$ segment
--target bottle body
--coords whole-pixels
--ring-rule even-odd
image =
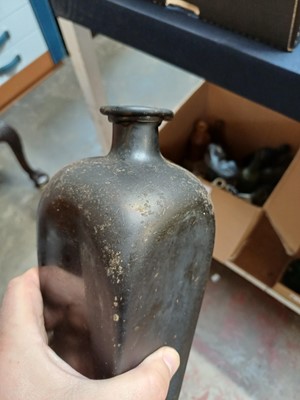
[[[108,156],[83,160],[66,168],[54,177],[44,193],[39,209],[38,248],[41,282],[45,305],[46,323],[51,331],[51,343],[55,351],[81,372],[93,378],[106,378],[120,374],[137,365],[149,354],[163,345],[175,347],[181,355],[181,366],[171,385],[168,399],[178,399],[186,364],[198,316],[211,258],[214,234],[214,223],[211,206],[205,190],[196,178],[183,169],[164,160],[152,142],[152,152],[133,145],[128,152],[129,139],[114,147]],[[134,129],[148,135],[144,125],[137,124]],[[138,139],[145,144],[142,134]]]

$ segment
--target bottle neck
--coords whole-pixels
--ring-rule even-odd
[[[113,123],[113,132],[112,145],[110,153],[110,156],[116,156],[124,160],[129,159],[138,162],[146,162],[154,158],[161,158],[158,135],[158,128],[159,124],[157,121],[153,122],[130,122]]]

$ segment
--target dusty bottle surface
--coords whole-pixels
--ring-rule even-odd
[[[181,365],[170,386],[168,400],[178,398],[200,308],[211,260],[214,237],[214,220],[211,204],[205,189],[191,173],[165,160],[159,151],[158,127],[163,119],[172,119],[171,111],[140,107],[105,107],[101,110],[113,123],[113,139],[111,151],[107,156],[85,159],[65,167],[53,177],[43,194],[39,208],[38,231],[38,255],[42,290],[44,299],[46,327],[50,333],[50,344],[56,352],[77,370],[92,378],[105,378],[117,375],[137,365],[149,354],[164,344],[177,348],[181,357]]]

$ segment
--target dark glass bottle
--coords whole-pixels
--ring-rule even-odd
[[[202,120],[197,121],[191,134],[189,139],[188,146],[187,159],[192,162],[196,162],[203,159],[206,149],[210,141],[210,137],[208,131],[208,124]]]
[[[39,206],[38,235],[38,256],[40,268],[41,285],[45,307],[45,320],[50,339],[50,344],[57,353],[80,372],[92,378],[108,378],[119,374],[137,365],[151,352],[163,345],[168,345],[177,349],[181,357],[181,366],[173,380],[168,395],[169,400],[178,398],[199,312],[211,260],[214,238],[214,220],[211,203],[205,190],[197,178],[187,171],[165,160],[159,150],[158,127],[163,119],[171,119],[171,111],[139,107],[105,107],[100,110],[113,122],[113,139],[111,151],[106,157],[88,158],[67,166],[54,176],[44,192]]]

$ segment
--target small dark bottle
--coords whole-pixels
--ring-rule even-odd
[[[193,162],[198,161],[203,159],[205,152],[207,147],[210,142],[210,137],[208,131],[208,125],[204,120],[199,120],[195,125],[189,139],[187,156],[188,160]]]
[[[253,192],[256,190],[259,183],[260,173],[261,175],[262,157],[262,153],[263,152],[260,151],[256,152],[251,161],[249,165],[242,169],[238,178],[238,180],[237,187],[240,192],[244,192],[249,193]]]
[[[226,153],[228,153],[227,142],[226,144],[225,135],[225,121],[220,119],[216,119],[212,124],[211,123],[208,130],[209,132],[211,142],[219,145],[223,148]]]
[[[169,345],[177,349],[181,357],[181,366],[171,384],[167,399],[178,399],[211,261],[214,238],[214,219],[211,204],[206,191],[197,178],[184,169],[165,160],[159,151],[158,128],[163,119],[170,120],[172,115],[171,111],[140,107],[104,107],[100,110],[113,122],[113,139],[111,151],[106,157],[88,158],[67,166],[54,176],[44,192],[39,207],[38,232],[38,255],[42,290],[45,308],[45,321],[52,347],[59,355],[80,372],[92,378],[108,378],[122,373],[136,366],[149,354],[163,345]]]

